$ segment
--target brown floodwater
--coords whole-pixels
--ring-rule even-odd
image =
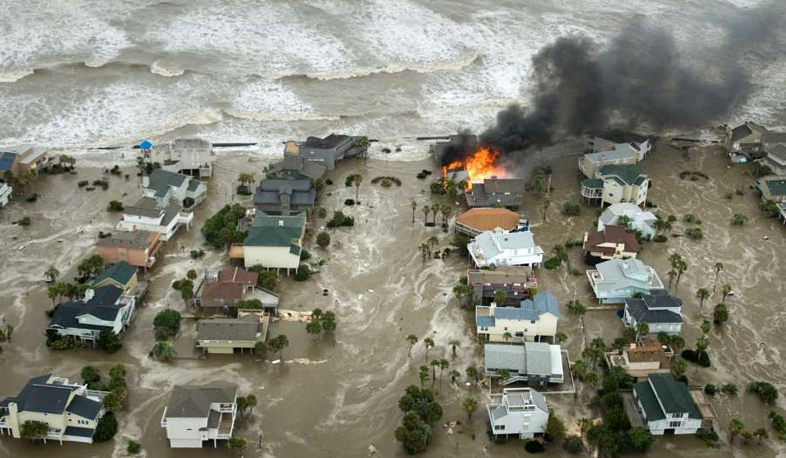
[[[100,230],[111,231],[120,216],[104,211],[108,200],[133,201],[139,194],[139,179],[129,167],[130,179],[111,177],[108,191],[77,190],[77,181],[98,178],[103,170],[82,168],[77,175],[47,176],[34,185],[41,197],[35,204],[16,201],[0,212],[0,317],[17,326],[13,341],[0,356],[1,396],[15,395],[29,378],[47,371],[78,380],[81,367],[91,363],[106,372],[111,364],[122,361],[129,370],[129,407],[119,415],[120,429],[114,441],[103,444],[36,444],[0,437],[0,457],[25,456],[74,458],[124,456],[127,439],[139,441],[148,457],[191,457],[225,456],[225,449],[170,450],[159,420],[173,385],[228,380],[239,384],[242,394],[255,393],[259,403],[250,418],[238,421],[238,435],[248,441],[245,457],[363,457],[373,445],[379,457],[405,456],[392,434],[401,417],[396,402],[408,384],[418,384],[417,368],[425,362],[425,351],[419,344],[408,358],[405,335],[431,336],[436,343],[428,359],[447,358],[462,373],[469,364],[482,364],[481,348],[474,344],[473,314],[458,306],[450,291],[469,264],[462,258],[422,261],[416,246],[434,234],[445,247],[451,235],[424,226],[420,208],[413,225],[410,199],[430,203],[429,184],[414,177],[431,162],[346,161],[330,174],[335,184],[325,189],[321,204],[330,210],[340,209],[355,217],[356,227],[331,231],[333,242],[327,251],[308,245],[314,261],[327,261],[310,280],[301,284],[285,278],[281,285],[281,309],[309,312],[314,307],[335,311],[339,324],[335,336],[308,336],[303,323],[284,321],[272,324],[271,334],[285,333],[291,342],[280,365],[251,355],[212,355],[202,360],[193,348],[192,322],[186,321],[176,344],[180,359],[170,364],[153,361],[146,356],[153,343],[152,322],[155,313],[167,307],[185,310],[184,304],[169,284],[192,268],[199,270],[228,263],[225,254],[209,250],[204,259],[193,262],[187,254],[202,244],[199,228],[206,218],[231,199],[238,171],[255,170],[259,178],[267,161],[251,161],[239,152],[219,158],[216,177],[209,183],[209,197],[196,211],[196,226],[169,242],[158,264],[146,276],[153,286],[117,355],[90,350],[54,352],[47,349],[43,333],[48,320],[44,313],[51,305],[42,276],[48,264],[56,264],[66,280],[74,276],[74,265],[90,252]],[[664,146],[641,164],[653,181],[649,198],[663,215],[692,213],[701,218],[705,239],[670,238],[666,244],[647,243],[640,259],[654,267],[667,282],[668,255],[676,250],[690,263],[675,293],[685,301],[683,336],[692,347],[701,322],[695,290],[712,286],[712,266],[719,261],[726,265],[720,281],[733,285],[736,294],[728,300],[732,317],[724,329],[711,331],[712,368],[688,367],[691,384],[734,382],[741,388],[750,380],[768,380],[783,391],[786,372],[782,363],[786,264],[782,260],[786,227],[759,214],[751,178],[744,167],[727,167],[723,153],[710,148],[692,150],[688,156]],[[489,389],[449,384],[448,374],[434,384],[445,411],[426,456],[521,456],[525,451],[517,439],[497,446],[486,439],[487,418],[482,407],[468,420],[459,403],[469,393],[486,401]],[[548,252],[553,245],[595,228],[596,209],[584,206],[579,217],[564,217],[559,211],[566,200],[579,201],[579,177],[575,156],[554,159],[552,204],[543,222],[543,198],[527,194],[526,203],[536,240]],[[614,311],[589,311],[583,333],[578,318],[568,315],[564,303],[573,298],[594,305],[585,276],[572,276],[565,267],[557,271],[539,271],[539,287],[557,295],[562,313],[558,328],[570,335],[566,348],[575,359],[587,341],[600,335],[609,343],[623,331]],[[710,449],[694,437],[658,438],[650,456],[702,457],[752,455],[771,457],[783,453],[783,447],[772,439],[759,446],[725,445],[719,450]],[[743,393],[736,397],[715,397],[723,441],[730,418],[739,417],[750,430],[766,425],[768,411],[755,398]],[[588,406],[593,390],[581,386],[578,395],[548,395],[549,404],[570,424],[594,414]],[[356,171],[363,174],[358,207],[343,207],[344,199],[355,197],[355,188],[344,187],[343,177]],[[372,177],[397,176],[403,185],[384,188],[370,183]],[[702,170],[710,179],[695,181],[679,179],[682,170]],[[734,213],[745,213],[750,219],[745,227],[732,227],[729,222]],[[579,249],[571,250],[571,266],[585,270]],[[10,224],[26,214],[34,219],[28,230]],[[451,360],[449,340],[462,341],[456,360]],[[718,291],[704,305],[705,316],[721,298]],[[568,456],[556,443],[543,456]],[[443,425],[452,420],[461,423],[451,436]],[[744,187],[744,196],[723,197],[738,187]],[[314,219],[311,228],[319,232],[326,221]],[[672,232],[680,232],[688,225],[679,221]]]

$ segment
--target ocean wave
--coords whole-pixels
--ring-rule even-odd
[[[378,67],[354,67],[338,70],[319,72],[309,72],[297,74],[285,74],[276,76],[275,79],[278,80],[301,78],[305,78],[325,81],[330,80],[359,78],[379,74],[396,74],[406,72],[414,72],[424,74],[434,73],[442,71],[459,70],[475,63],[481,56],[477,53],[471,53],[457,59],[446,61],[423,63],[412,62],[392,64]]]
[[[4,72],[0,72],[0,83],[10,83],[18,81],[25,77],[33,74],[35,70],[23,69],[18,70],[13,70]]]
[[[247,111],[243,111],[232,109],[225,109],[223,113],[236,118],[257,121],[264,121],[268,122],[273,121],[287,122],[306,121],[338,121],[343,117],[336,115],[330,115],[312,114],[303,112],[293,113],[264,113]]]
[[[161,61],[155,61],[150,67],[150,72],[154,74],[166,77],[174,77],[181,76],[187,71],[183,68],[171,67],[165,67],[159,63]]]

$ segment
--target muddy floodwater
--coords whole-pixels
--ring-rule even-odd
[[[168,306],[185,312],[184,303],[170,285],[190,269],[202,270],[228,264],[225,254],[211,250],[199,261],[190,260],[189,251],[203,245],[199,229],[206,218],[230,200],[251,205],[250,198],[232,197],[238,171],[254,170],[259,178],[267,161],[250,161],[241,152],[219,157],[216,176],[209,182],[209,198],[196,209],[195,226],[168,242],[157,265],[143,277],[153,285],[118,353],[110,356],[98,350],[50,351],[45,345],[46,310],[52,308],[42,277],[47,266],[54,263],[70,281],[80,259],[91,253],[99,231],[111,232],[120,216],[104,210],[112,198],[129,203],[138,198],[140,181],[135,169],[124,168],[130,179],[111,176],[108,191],[77,189],[77,181],[102,177],[102,169],[80,168],[77,175],[46,176],[33,186],[42,197],[34,204],[18,199],[0,211],[0,316],[17,329],[0,356],[0,397],[15,395],[30,377],[50,372],[76,380],[83,365],[94,364],[105,372],[118,361],[127,366],[130,391],[127,410],[119,414],[120,428],[113,442],[101,444],[36,444],[0,437],[0,457],[73,458],[123,456],[129,438],[141,443],[145,457],[226,457],[226,449],[171,450],[159,421],[173,385],[227,380],[239,384],[241,394],[255,394],[259,403],[250,418],[237,420],[237,435],[247,440],[246,457],[364,457],[372,445],[380,458],[406,455],[392,434],[402,416],[396,402],[408,384],[418,384],[417,368],[425,362],[425,350],[419,343],[408,358],[405,335],[431,336],[436,343],[428,359],[445,358],[462,374],[469,364],[482,364],[482,353],[475,341],[472,312],[460,307],[450,292],[468,266],[468,261],[453,254],[448,260],[422,260],[417,246],[434,234],[445,248],[453,234],[424,226],[420,207],[413,223],[410,201],[431,202],[427,181],[415,179],[416,172],[433,165],[429,162],[344,161],[329,176],[336,183],[325,188],[320,204],[330,210],[340,209],[355,217],[356,226],[331,231],[332,243],[328,250],[317,249],[311,236],[307,248],[316,260],[327,262],[304,284],[285,277],[280,286],[282,310],[308,311],[316,307],[336,312],[339,327],[333,336],[308,336],[303,323],[283,320],[272,324],[271,335],[286,334],[290,342],[281,364],[271,363],[279,355],[211,355],[203,360],[193,348],[193,321],[186,320],[176,343],[179,359],[163,364],[146,357],[153,344],[152,320],[156,313]],[[690,265],[674,292],[685,301],[683,336],[690,348],[700,333],[701,315],[695,293],[701,287],[712,289],[714,263],[725,264],[720,283],[731,283],[735,293],[728,301],[731,319],[723,329],[710,332],[712,368],[687,367],[691,384],[734,382],[741,388],[751,380],[767,380],[784,392],[784,320],[786,227],[759,214],[752,178],[742,166],[728,167],[720,150],[693,149],[688,156],[661,144],[641,165],[652,181],[649,197],[662,215],[677,215],[673,234],[688,227],[681,217],[690,212],[702,220],[703,241],[669,237],[667,244],[647,243],[640,257],[667,281],[669,253],[680,252]],[[486,438],[487,420],[484,405],[468,420],[459,403],[468,393],[487,401],[489,389],[450,384],[447,374],[433,385],[445,410],[425,457],[520,456],[525,453],[519,440],[496,446]],[[570,250],[571,264],[583,273],[575,277],[565,269],[537,272],[539,289],[552,291],[559,299],[562,316],[557,327],[570,336],[565,346],[573,360],[593,337],[603,337],[609,344],[623,332],[614,310],[588,311],[583,331],[578,318],[568,314],[564,304],[575,297],[587,305],[596,304],[591,296],[579,247]],[[659,437],[649,455],[657,457],[777,456],[785,450],[774,438],[759,446],[726,445],[726,427],[731,418],[741,418],[749,431],[767,425],[767,410],[743,389],[737,397],[718,396],[712,401],[720,417],[722,449],[711,449],[693,437]],[[562,216],[562,203],[580,198],[576,155],[553,160],[552,203],[544,221],[543,198],[528,193],[525,202],[537,243],[545,250],[596,227],[597,209],[584,206],[579,217]],[[548,395],[547,400],[571,428],[579,418],[593,416],[589,403],[594,390],[580,385],[578,395]],[[360,206],[344,207],[345,198],[355,198],[356,188],[344,187],[344,176],[358,172],[365,176],[359,191]],[[372,177],[397,176],[403,184],[387,188],[371,184]],[[709,179],[681,180],[682,170],[701,170]],[[745,227],[730,226],[730,218],[738,212],[750,218]],[[703,306],[707,317],[720,297],[719,289]],[[567,456],[560,445],[552,444],[544,456]],[[27,229],[11,224],[26,214],[34,223]],[[452,360],[448,341],[461,340],[458,356]],[[311,232],[322,230],[325,220],[312,219]],[[452,436],[443,425],[451,421],[461,422]],[[743,187],[743,196],[724,197]],[[782,395],[776,409],[786,409]]]

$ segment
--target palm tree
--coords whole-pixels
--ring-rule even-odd
[[[501,369],[495,371],[495,376],[496,374],[499,378],[501,382],[510,378],[510,371],[507,369]]]
[[[431,209],[433,216],[432,224],[436,225],[436,218],[438,214],[440,211],[441,206],[440,204],[436,202],[432,204]]]
[[[461,376],[461,373],[458,371],[454,369],[453,369],[449,374],[451,378],[451,383],[453,383],[455,384],[457,379]]]
[[[428,370],[428,367],[424,365],[425,366],[420,366],[419,371],[419,379],[422,387],[429,379]]]
[[[56,282],[61,273],[60,272],[54,265],[50,265],[44,274],[45,278],[50,282]]]
[[[555,340],[557,344],[561,344],[565,342],[568,338],[567,334],[563,332],[558,332],[555,336]]]
[[[411,200],[412,216],[412,221],[413,225],[415,221],[415,213],[418,205],[416,201],[413,199]]]
[[[356,188],[356,201],[358,200],[359,190],[359,188],[363,180],[362,176],[359,174],[355,174],[354,176],[353,183]]]
[[[428,245],[429,245],[431,250],[432,250],[437,247],[438,247],[439,243],[439,239],[435,236],[431,236],[427,241]]]
[[[544,201],[543,221],[545,222],[547,219],[547,211],[551,204],[551,202],[549,198],[546,198]]]
[[[696,297],[700,300],[700,310],[701,312],[703,306],[703,302],[710,296],[710,292],[707,289],[703,288],[699,288],[696,293]]]
[[[454,339],[449,342],[449,344],[452,349],[452,356],[455,360],[456,354],[456,349],[461,347],[461,343],[458,339]]]
[[[647,322],[643,321],[636,324],[636,331],[637,337],[640,336],[645,336],[649,335],[649,326]]]
[[[255,178],[253,174],[245,172],[241,172],[238,177],[238,180],[243,186],[248,187],[249,184],[253,183],[253,182]]]
[[[429,205],[425,205],[425,203],[422,208],[423,209],[424,217],[424,225],[426,225],[428,221],[428,215],[429,215],[431,211],[431,207]]]
[[[729,284],[724,284],[721,291],[722,295],[722,300],[721,302],[725,303],[726,299],[732,292],[732,286]]]
[[[478,406],[478,402],[475,398],[471,396],[467,396],[462,402],[462,406],[468,415],[468,419],[471,419],[472,413],[476,410]]]
[[[440,361],[438,360],[432,360],[430,364],[432,369],[432,383],[436,382],[436,368],[440,366]]]
[[[413,347],[418,341],[419,340],[417,336],[413,334],[409,334],[406,338],[407,342],[409,343],[408,356],[409,358],[411,355],[411,351]]]
[[[450,364],[448,360],[444,359],[440,359],[439,361],[440,375],[440,384],[442,379],[443,373],[443,371],[449,368]]]
[[[715,292],[720,273],[723,271],[724,267],[723,263],[720,262],[716,262],[715,267],[714,265],[715,277],[713,287],[713,292]]]
[[[503,337],[504,340],[509,343],[509,342],[512,338],[512,336],[510,332],[509,331],[505,331],[505,332],[502,337]]]
[[[421,252],[423,261],[424,263],[429,256],[431,251],[430,246],[426,243],[421,243],[418,248]]]
[[[443,226],[446,226],[450,216],[452,212],[452,207],[448,205],[442,205],[440,209],[441,212],[443,217]]]
[[[426,353],[425,357],[427,361],[428,359],[428,355],[429,349],[435,346],[433,339],[426,337],[423,341],[426,349]]]

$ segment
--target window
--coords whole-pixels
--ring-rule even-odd
[[[682,426],[682,422],[680,421],[671,421],[673,422],[669,422],[669,428],[679,428]]]
[[[524,333],[522,332],[516,332],[515,335],[515,337],[523,337],[524,335]]]
[[[505,425],[495,425],[495,430],[505,430]]]

